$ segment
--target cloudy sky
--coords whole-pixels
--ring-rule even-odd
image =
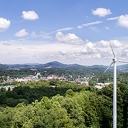
[[[72,64],[75,63],[85,65],[94,65],[98,64],[103,65],[109,65],[113,57],[112,52],[110,46],[110,42],[118,59],[128,60],[128,1],[124,0],[95,0],[97,1],[91,0],[10,0],[1,0],[0,7],[0,63],[5,64],[12,64],[35,63],[39,63],[43,64],[52,61],[57,61],[68,64]]]

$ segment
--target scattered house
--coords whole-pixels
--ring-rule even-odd
[[[15,81],[20,82],[24,81],[24,79],[22,78],[18,78],[16,79],[15,80]]]
[[[104,85],[104,83],[96,83],[96,85],[101,86],[103,87]]]
[[[11,91],[15,88],[15,85],[7,85],[5,86],[0,86],[0,89],[5,88],[7,92],[10,88],[10,92]]]
[[[56,79],[60,78],[59,77],[55,75],[54,75],[50,74],[52,75],[47,76],[47,80]]]
[[[49,69],[53,67],[52,66],[49,66],[45,67],[45,69]]]
[[[80,83],[83,85],[89,86],[89,85],[88,81],[84,81]]]
[[[111,83],[96,83],[96,86],[95,87],[99,89],[103,88],[104,87],[109,85]]]
[[[96,85],[101,86],[107,86],[111,83],[96,83]]]
[[[107,86],[111,83],[104,83],[104,86]]]
[[[102,89],[104,87],[102,86],[96,85],[95,87],[99,89]]]

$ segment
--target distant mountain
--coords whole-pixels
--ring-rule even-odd
[[[0,64],[0,69],[3,69],[4,70],[8,68],[8,66],[3,64]]]
[[[54,62],[50,62],[45,64],[37,64],[39,63],[34,64],[30,63],[24,64],[10,64],[6,65],[7,67],[12,68],[20,68],[18,69],[25,68],[37,68],[41,69],[50,68],[67,68],[74,67],[79,68],[77,67],[81,68],[79,67],[86,67],[81,65],[75,64],[64,64],[56,61],[52,61]]]
[[[44,67],[47,68],[49,67],[54,68],[63,68],[67,67],[67,64],[64,64],[56,61],[52,61],[54,62],[51,62],[44,64]]]
[[[54,62],[51,62],[44,64],[45,69],[46,67],[57,68],[63,68],[76,67],[80,67],[78,68],[82,67],[86,67],[81,65],[75,64],[64,64],[56,61],[52,61]]]
[[[128,72],[128,64],[123,65],[117,66],[117,69],[124,72]]]
[[[96,68],[104,70],[108,67],[107,66],[99,65],[85,66],[77,64],[64,64],[57,61],[53,61],[48,63],[43,64],[33,63],[19,64],[5,64],[7,65],[3,64],[0,64],[0,69],[8,69],[6,68],[10,69],[8,68],[17,69],[15,68],[21,69],[25,69],[23,68],[27,69],[25,68],[30,69],[34,68],[37,69],[41,69],[56,68],[88,68],[93,69],[93,68],[95,69]],[[117,66],[117,68],[119,71],[126,72],[128,71],[128,64],[124,65]],[[114,67],[109,68],[111,69]]]
[[[8,68],[20,68],[18,69],[27,68],[32,68],[36,66],[34,65],[30,64],[32,65],[26,64],[8,64],[5,66],[8,66]]]
[[[87,66],[90,68],[101,68],[105,69],[109,66],[97,65],[93,65],[91,66]]]

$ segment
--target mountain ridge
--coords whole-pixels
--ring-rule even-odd
[[[66,64],[56,61],[52,61],[44,64],[36,63],[32,63],[18,64],[0,64],[0,69],[6,69],[13,68],[11,69],[17,68],[21,69],[26,68],[37,68],[41,69],[50,68],[86,68],[84,67],[89,68],[100,68],[105,69],[109,66],[99,65],[85,66],[84,65],[76,64]],[[117,66],[117,69],[119,70],[126,71],[127,73],[128,69],[128,64],[123,65]]]
[[[72,68],[70,67],[75,68],[84,68],[87,67],[85,68],[89,67],[87,68],[100,67],[104,68],[107,66],[99,65],[85,66],[84,65],[76,64],[67,64],[61,63],[57,61],[52,61],[44,64],[36,63],[32,63],[18,64],[5,64],[5,65],[10,67],[11,68]]]

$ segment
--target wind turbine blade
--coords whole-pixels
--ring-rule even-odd
[[[108,66],[106,70],[105,69],[104,73],[109,69],[114,62],[113,61],[110,65],[110,66]]]
[[[128,61],[118,60],[116,61],[123,63],[128,63]]]
[[[110,42],[110,46],[114,57],[115,59],[115,54],[111,44]]]

